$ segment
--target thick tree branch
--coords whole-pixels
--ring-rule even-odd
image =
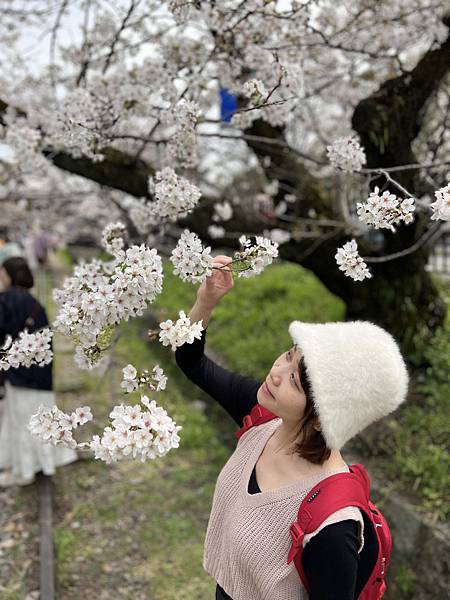
[[[82,176],[99,184],[123,191],[133,196],[151,198],[148,188],[148,178],[154,175],[154,169],[143,160],[134,158],[127,153],[111,148],[103,149],[104,161],[95,161],[86,157],[75,158],[69,153],[53,150],[49,148],[43,150],[43,154],[57,167],[72,173]],[[5,125],[2,115],[6,112],[8,105],[0,99],[0,124]],[[18,115],[26,118],[26,113],[22,110],[14,107]]]

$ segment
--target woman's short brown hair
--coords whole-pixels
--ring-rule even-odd
[[[310,381],[308,376],[306,367],[303,356],[299,362],[299,369],[300,381],[306,397],[306,403],[304,413],[299,426],[293,451],[310,462],[317,464],[322,464],[331,456],[331,450],[327,448],[326,443],[321,431],[317,430],[315,426],[319,425],[319,421],[312,399],[312,393]]]
[[[2,267],[4,268],[11,280],[11,285],[31,289],[34,284],[34,280],[33,275],[26,261],[23,257],[18,256],[16,257],[10,257],[3,262]]]

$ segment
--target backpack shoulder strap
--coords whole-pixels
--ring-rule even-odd
[[[243,420],[243,425],[240,429],[235,432],[235,436],[238,440],[246,431],[252,427],[269,421],[278,417],[267,409],[263,407],[257,403],[253,407],[249,415],[246,415]]]
[[[309,589],[308,583],[302,567],[303,539],[306,533],[311,533],[317,529],[328,516],[340,509],[350,506],[355,506],[367,512],[369,499],[367,482],[368,478],[363,465],[351,465],[349,473],[340,473],[327,477],[311,489],[300,505],[296,521],[290,526],[291,544],[287,559],[288,565],[293,560],[304,585],[307,590]],[[363,471],[366,477],[361,476]]]

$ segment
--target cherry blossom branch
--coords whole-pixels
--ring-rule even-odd
[[[429,209],[429,205],[425,202],[418,199],[412,194],[403,186],[389,175],[387,171],[383,169],[378,169],[376,172],[385,176],[388,181],[392,183],[395,187],[405,194],[406,196],[414,199],[416,204],[422,208]]]
[[[126,29],[128,21],[129,21],[134,11],[138,6],[141,0],[131,0],[129,8],[122,21],[110,45],[109,51],[107,56],[102,70],[102,74],[105,74],[108,69],[113,56],[115,51],[115,48],[118,42],[123,31]]]
[[[378,263],[389,262],[411,254],[428,242],[430,243],[439,238],[444,231],[445,222],[440,222],[435,224],[431,227],[411,246],[403,250],[387,255],[380,257],[362,257],[366,263]]]
[[[422,164],[418,163],[412,163],[407,165],[403,165],[390,167],[383,167],[382,170],[376,167],[374,168],[362,168],[360,172],[363,173],[378,173],[383,172],[383,174],[389,172],[394,172],[410,170],[427,169],[432,169],[444,166],[450,165],[450,161],[443,161],[439,162],[434,162]]]
[[[56,20],[51,32],[50,51],[50,73],[51,85],[54,93],[54,97],[57,98],[56,89],[56,83],[54,71],[55,61],[55,52],[56,42],[58,30],[60,26],[63,15],[67,7],[69,0],[63,0],[63,1],[58,11]]]

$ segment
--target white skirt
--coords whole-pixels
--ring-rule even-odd
[[[4,400],[0,401],[4,407],[1,415],[0,426],[0,469],[11,470],[14,475],[24,479],[32,479],[37,472],[41,471],[46,475],[53,475],[57,466],[65,465],[77,460],[77,454],[75,450],[59,446],[55,447],[41,442],[28,431],[27,426],[32,415],[36,413],[40,404],[50,407],[56,403],[54,392],[13,386],[5,381],[5,388],[6,394]]]

